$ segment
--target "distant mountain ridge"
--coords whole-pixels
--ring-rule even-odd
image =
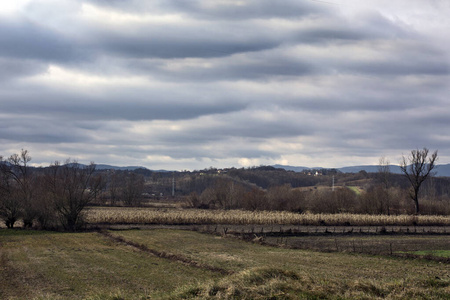
[[[349,166],[338,168],[333,168],[343,173],[357,173],[361,171],[365,171],[369,173],[373,173],[378,172],[379,165],[363,165],[359,166]],[[442,165],[437,165],[433,171],[435,172],[435,176],[450,177],[450,164],[444,164]],[[290,171],[300,172],[304,170],[317,169],[324,169],[321,167],[316,167],[314,168],[298,166],[278,165],[272,165],[276,168],[281,168]],[[402,173],[400,166],[396,165],[389,165],[390,171],[391,173],[400,174]]]
[[[105,164],[96,164],[96,169],[99,170],[124,170],[133,171],[137,169],[147,169],[147,168],[140,166],[126,166],[122,167],[109,165]]]
[[[371,165],[349,166],[338,168],[309,167],[301,166],[297,166],[283,165],[277,164],[270,167],[272,167],[286,170],[288,171],[301,172],[305,170],[335,169],[343,173],[357,173],[363,171],[370,173],[374,173],[378,172],[379,165]],[[123,166],[123,167],[104,164],[96,164],[96,170],[123,170],[134,171],[138,169],[142,169],[147,170],[154,172],[174,172],[176,171],[164,170],[151,170],[145,167],[141,166]],[[437,165],[433,171],[436,174],[433,176],[450,177],[450,164],[444,164],[442,165]],[[396,174],[401,174],[402,172],[399,165],[389,165],[390,172]]]

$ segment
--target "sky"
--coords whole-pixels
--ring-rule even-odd
[[[279,164],[295,166],[320,167],[378,164],[380,156],[396,164],[413,149],[439,150],[439,164],[450,163],[450,18],[450,1],[444,0],[325,0],[127,0],[14,0],[0,4],[0,155],[7,156],[27,148],[35,165],[45,165],[70,158],[82,163],[91,162],[121,166],[142,166],[152,169],[181,170],[198,170],[210,167],[245,167]]]

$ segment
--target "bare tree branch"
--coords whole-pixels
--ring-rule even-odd
[[[416,209],[416,214],[420,213],[419,198],[419,194],[420,188],[423,182],[431,175],[438,157],[438,152],[437,150],[429,156],[429,151],[426,147],[421,150],[418,149],[412,150],[408,158],[403,155],[400,167],[403,173],[410,183],[411,185],[410,197],[414,201]]]

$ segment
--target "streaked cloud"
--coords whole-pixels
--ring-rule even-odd
[[[36,164],[44,164],[69,157],[82,161],[123,165],[141,165],[154,169],[197,169],[213,166],[222,167],[280,163],[294,165],[334,167],[352,164],[376,164],[380,156],[386,156],[394,163],[411,149],[426,147],[439,150],[442,163],[450,162],[450,137],[448,133],[450,45],[446,36],[449,26],[450,5],[443,1],[346,1],[275,1],[267,0],[181,1],[29,0],[3,6],[0,11],[0,154],[7,155],[24,148],[29,149]]]

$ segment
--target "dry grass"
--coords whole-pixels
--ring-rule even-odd
[[[237,240],[189,231],[169,230],[139,230],[113,231],[108,234],[121,238],[128,243],[117,242],[100,234],[91,232],[79,233],[54,233],[19,230],[0,230],[0,275],[0,299],[200,299],[418,299],[450,299],[450,277],[448,265],[430,261],[397,259],[386,257],[339,253],[326,253],[269,247]],[[213,272],[204,266],[223,269],[230,272]],[[170,254],[162,258],[152,252]],[[146,247],[136,247],[131,244],[138,244]],[[187,259],[172,259],[182,257]]]
[[[97,233],[61,233],[37,231],[2,229],[0,233],[0,299],[145,299],[149,294],[156,295],[174,290],[177,286],[189,284],[201,280],[219,277],[216,273],[205,269],[194,268],[185,264],[151,255],[122,244],[112,242]]]
[[[450,276],[447,265],[429,261],[417,260],[407,260],[394,258],[341,253],[327,253],[268,247],[244,242],[239,240],[213,236],[192,232],[169,230],[131,230],[126,231],[114,231],[113,234],[145,245],[159,251],[169,251],[177,255],[184,255],[199,263],[227,269],[234,274],[218,279],[185,286],[171,295],[173,299],[187,298],[202,299],[374,299],[378,298],[397,299],[446,299],[450,297]]]
[[[336,226],[340,225],[353,226],[362,226],[417,225],[421,226],[444,225],[450,225],[450,216],[420,216],[402,215],[394,216],[380,215],[342,214],[301,214],[289,212],[267,211],[220,210],[182,209],[167,209],[137,208],[113,208],[103,207],[90,209],[87,220],[91,224],[199,224],[223,224],[246,225],[252,224],[259,225],[321,225]]]
[[[445,299],[449,299],[448,288],[449,282],[436,279],[429,279],[416,282],[417,286],[413,287],[406,281],[400,280],[387,283],[369,279],[354,280],[347,283],[334,279],[321,281],[307,274],[273,268],[256,268],[243,271],[234,276],[226,278],[218,282],[212,282],[200,285],[184,287],[173,294],[172,299],[298,299]]]

